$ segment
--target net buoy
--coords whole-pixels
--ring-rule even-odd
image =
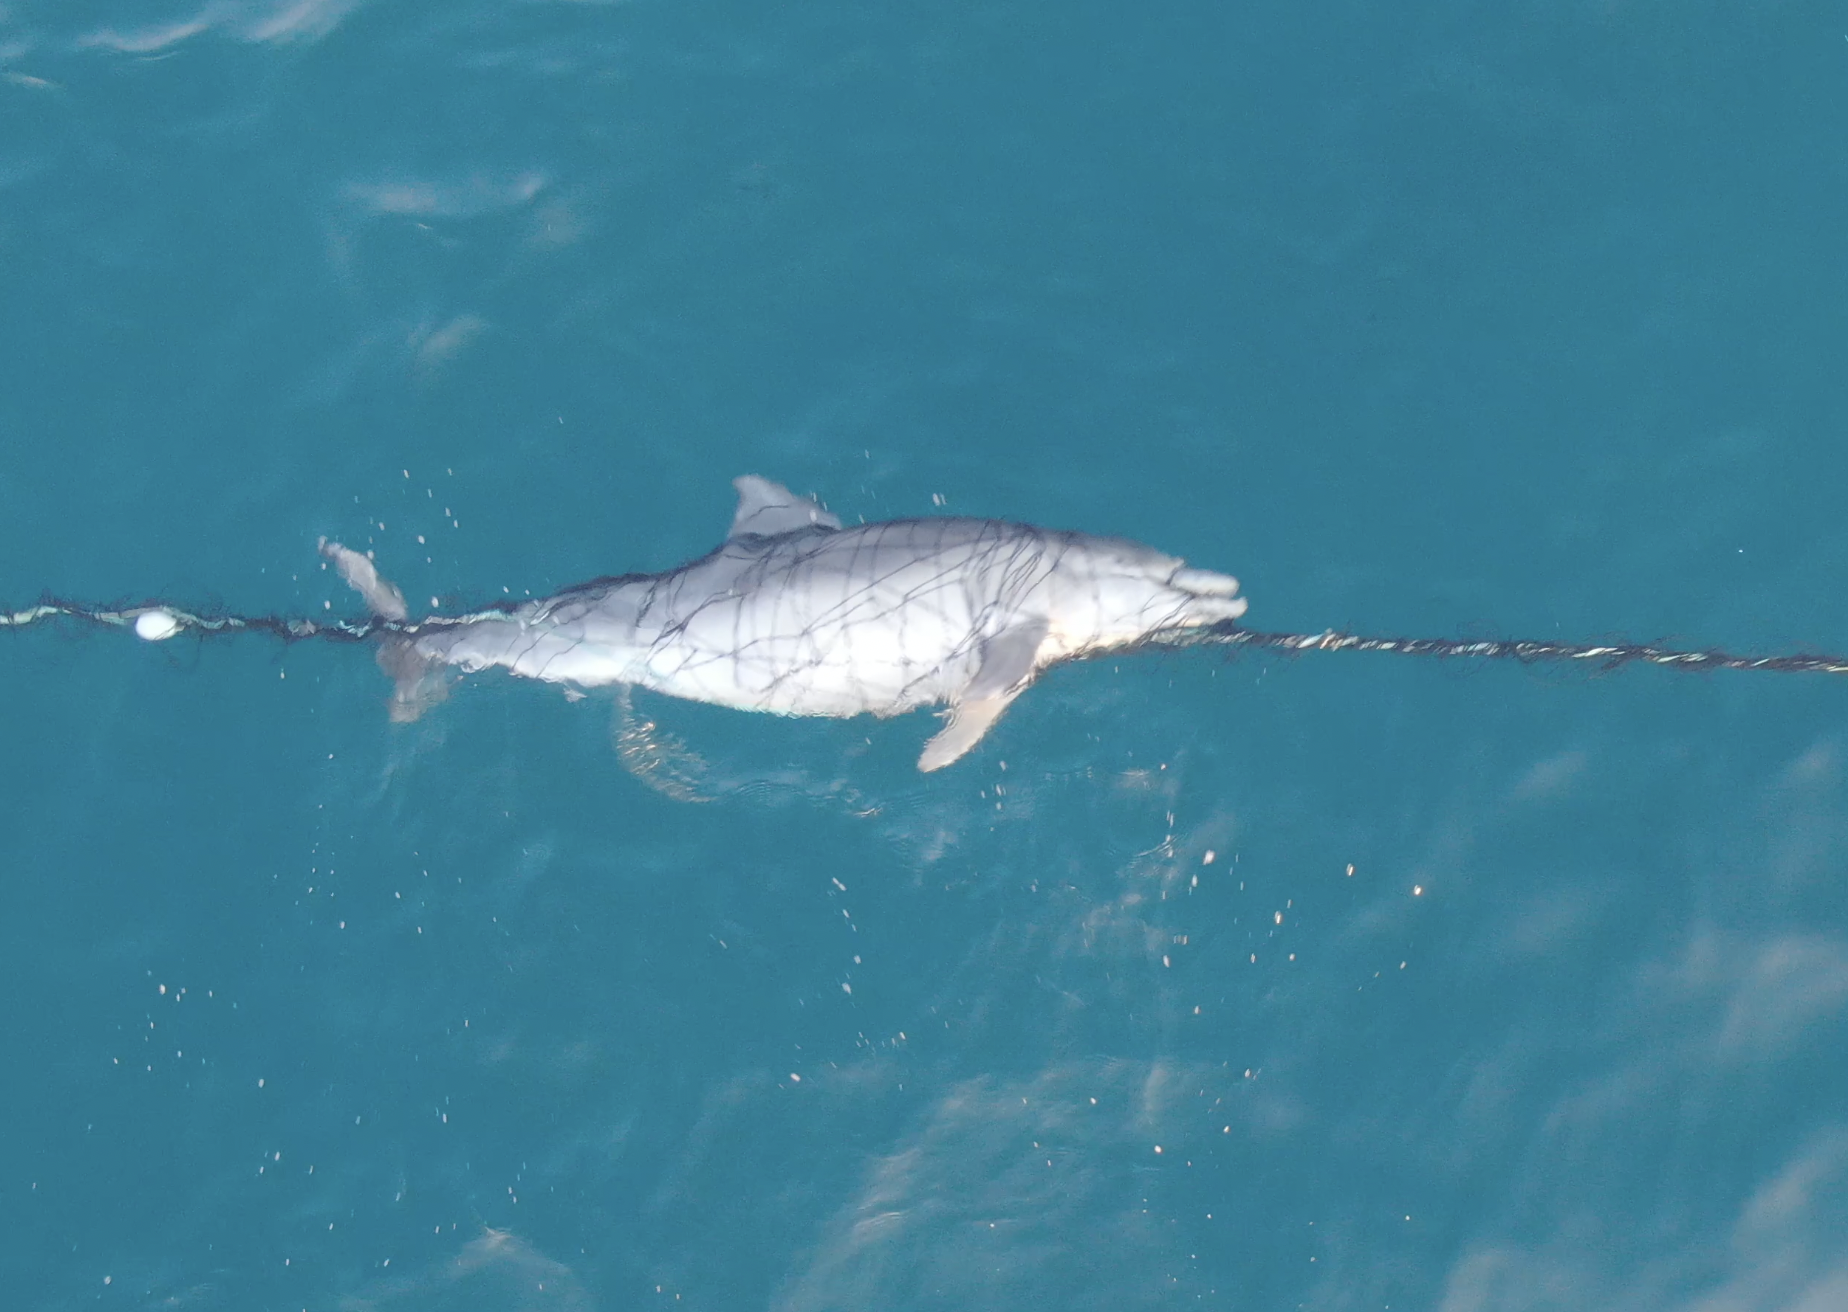
[[[157,642],[170,638],[181,631],[181,623],[173,613],[164,608],[156,607],[142,612],[134,619],[134,630],[138,637],[148,642]]]

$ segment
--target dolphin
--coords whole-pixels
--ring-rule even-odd
[[[503,667],[517,675],[583,689],[633,684],[688,700],[787,715],[888,717],[926,706],[946,706],[944,727],[924,746],[918,769],[939,770],[967,754],[1040,672],[1058,663],[1241,617],[1248,606],[1236,580],[1125,539],[976,518],[897,519],[848,527],[817,503],[767,479],[748,474],[732,481],[739,498],[728,536],[715,551],[673,570],[596,579],[546,598],[412,624],[400,590],[382,578],[370,557],[323,538],[321,550],[385,626],[377,660],[394,681],[391,718],[410,722],[446,693],[446,671]]]

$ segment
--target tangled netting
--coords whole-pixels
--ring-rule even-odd
[[[1848,674],[1848,656],[1821,654],[1736,655],[1717,649],[1672,649],[1648,644],[1388,637],[1366,636],[1330,630],[1317,633],[1284,633],[1253,630],[1229,621],[1144,638],[1139,647],[1184,648],[1207,646],[1305,652],[1367,651],[1468,660],[1512,660],[1520,663],[1587,662],[1606,670],[1638,662],[1684,670],[1739,670],[1790,673]],[[198,614],[161,603],[115,608],[95,607],[48,597],[32,607],[0,614],[0,626],[18,629],[62,619],[112,628],[138,629],[149,615],[171,625],[159,634],[193,632],[205,637],[252,631],[289,642],[319,639],[354,644],[385,635],[417,636],[476,622],[476,616],[435,616],[416,622],[380,618],[315,620],[274,615]]]
[[[1229,623],[1152,637],[1146,645],[1186,647],[1200,645],[1244,647],[1290,651],[1371,651],[1446,658],[1507,659],[1522,663],[1588,662],[1607,670],[1638,662],[1687,670],[1747,670],[1792,673],[1848,673],[1848,657],[1806,653],[1742,656],[1715,649],[1671,649],[1648,644],[1373,637],[1330,631],[1314,634],[1273,633],[1246,629]]]

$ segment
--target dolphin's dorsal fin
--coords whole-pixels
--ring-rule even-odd
[[[753,536],[775,536],[817,526],[829,530],[841,529],[841,521],[811,499],[795,495],[780,484],[755,475],[743,475],[732,481],[739,494],[739,501],[728,537]]]

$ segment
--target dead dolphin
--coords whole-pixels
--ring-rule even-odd
[[[385,632],[378,661],[394,679],[392,718],[408,722],[443,695],[445,667],[474,671],[501,665],[517,675],[583,688],[634,684],[677,697],[747,710],[813,716],[896,715],[922,706],[947,705],[947,725],[926,744],[917,767],[936,771],[965,755],[1039,672],[1052,665],[1244,615],[1237,581],[1124,539],[973,518],[906,519],[845,527],[818,503],[749,474],[733,481],[740,497],[729,535],[716,551],[667,573],[601,578],[542,599]],[[324,539],[320,548],[381,620],[404,621],[404,598],[363,554]]]

